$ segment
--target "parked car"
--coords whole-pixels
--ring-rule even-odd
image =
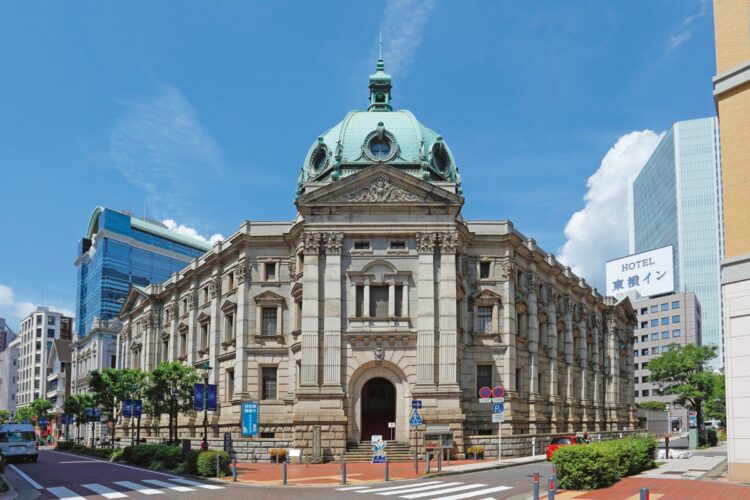
[[[704,428],[707,429],[719,429],[721,425],[721,421],[719,420],[713,419],[715,420],[708,420],[704,422]]]
[[[550,444],[547,448],[546,453],[546,457],[548,461],[551,460],[552,456],[555,451],[561,447],[569,445],[577,445],[586,444],[587,442],[582,436],[569,435],[553,438]]]
[[[38,448],[37,437],[33,426],[29,424],[5,424],[0,426],[0,450],[6,459],[21,458],[25,458],[37,463],[38,455]]]

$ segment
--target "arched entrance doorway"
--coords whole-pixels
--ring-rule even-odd
[[[361,402],[361,414],[362,418],[361,437],[362,441],[369,442],[372,435],[382,435],[385,440],[390,440],[390,430],[388,427],[388,422],[395,422],[396,412],[396,392],[392,383],[384,378],[373,378],[366,383],[362,389]]]

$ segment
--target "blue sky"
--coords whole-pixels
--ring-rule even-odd
[[[595,283],[600,282],[597,259],[618,257],[627,251],[625,221],[619,210],[625,173],[635,173],[658,141],[658,134],[675,121],[715,114],[710,83],[715,70],[711,3],[697,0],[480,2],[398,0],[382,2],[337,1],[313,2],[46,2],[5,4],[0,19],[0,183],[3,200],[0,216],[0,313],[15,327],[19,316],[34,303],[74,309],[75,249],[95,205],[103,205],[189,226],[205,236],[233,233],[244,219],[273,220],[293,218],[296,180],[303,157],[314,139],[350,111],[366,107],[367,77],[374,69],[379,28],[384,30],[386,67],[394,76],[394,106],[412,110],[421,121],[445,137],[459,163],[466,199],[465,218],[513,220],[516,227],[552,253],[562,249],[564,260]],[[602,247],[621,223],[623,240]],[[610,221],[598,226],[603,211]]]

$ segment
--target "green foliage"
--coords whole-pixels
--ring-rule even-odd
[[[216,477],[216,462],[218,456],[220,467],[220,475],[224,476],[230,473],[230,465],[229,455],[223,451],[204,451],[199,453],[196,464],[196,471],[198,475],[206,477]]]
[[[115,450],[112,454],[110,458],[110,462],[115,462],[122,461],[123,459],[123,450]]]
[[[103,459],[110,460],[112,456],[113,452],[111,449],[99,448],[92,448],[70,441],[58,441],[58,442],[55,448],[58,451],[66,451],[78,454],[96,457]]]
[[[145,445],[128,446],[123,449],[121,456],[123,460],[136,465],[158,469],[164,469],[175,470],[179,468],[184,468],[184,464],[181,447],[177,446],[158,444],[143,444]]]
[[[47,418],[49,411],[53,409],[54,407],[53,403],[46,399],[41,398],[33,401],[30,405],[31,410],[34,416],[38,419],[43,418]]]
[[[9,422],[10,418],[10,412],[7,410],[0,410],[0,424],[3,424]]]
[[[646,436],[638,436],[583,445],[565,446],[556,450],[551,459],[557,468],[559,484],[561,488],[578,490],[583,489],[587,490],[609,486],[625,476],[634,474],[654,467],[654,460],[657,444],[653,438]]]
[[[19,423],[25,420],[30,420],[28,421],[34,420],[35,416],[31,407],[32,406],[24,406],[26,407],[17,408],[13,420],[15,423]]]
[[[662,402],[656,401],[646,401],[641,403],[637,403],[637,407],[648,410],[666,411],[666,404]]]
[[[476,460],[479,456],[483,456],[485,451],[485,447],[481,445],[473,445],[468,448],[467,451],[468,454],[473,456]]]
[[[185,365],[178,361],[160,363],[153,371],[149,373],[145,383],[143,392],[149,412],[154,415],[160,415],[170,412],[173,398],[176,402],[177,412],[186,414],[193,410],[193,385],[199,381],[199,376],[195,368]]]

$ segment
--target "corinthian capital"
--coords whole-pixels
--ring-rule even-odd
[[[318,255],[320,251],[321,233],[309,233],[305,232],[303,236],[303,242],[305,253],[311,255]]]
[[[247,262],[245,258],[238,260],[235,270],[235,278],[237,283],[240,284],[244,283],[247,275]]]
[[[442,253],[454,254],[457,252],[458,244],[458,233],[454,232],[450,232],[446,233],[440,233],[440,248]]]
[[[326,254],[331,255],[336,255],[341,254],[342,249],[343,245],[343,233],[337,232],[333,232],[325,234],[325,250]]]
[[[437,233],[416,233],[416,244],[418,253],[432,253],[434,252],[437,239]]]
[[[532,273],[528,273],[527,276],[526,282],[529,293],[538,294],[540,282],[539,278],[536,274]]]

